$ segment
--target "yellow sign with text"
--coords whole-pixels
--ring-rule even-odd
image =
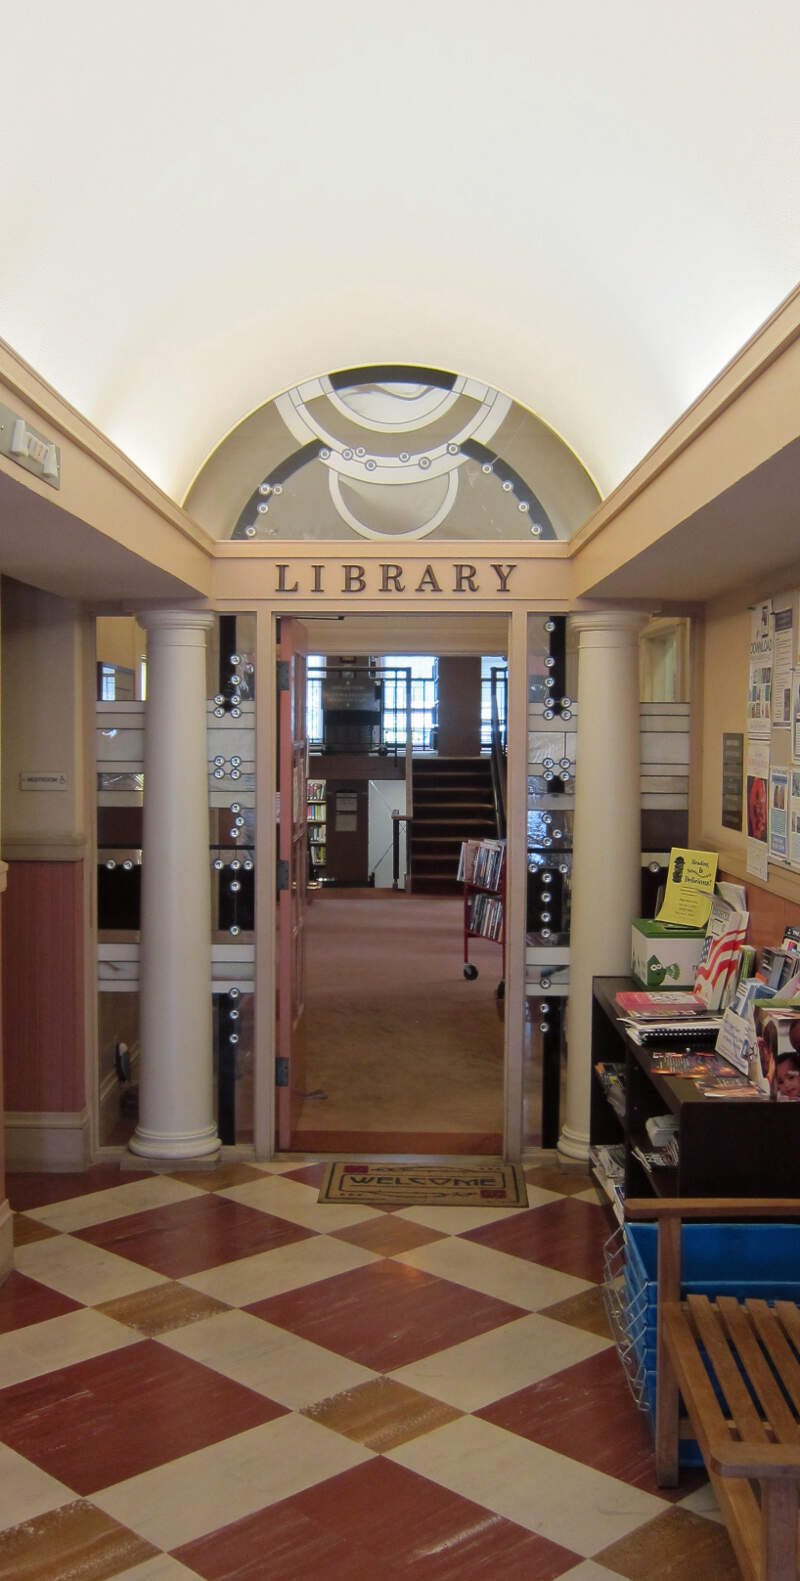
[[[694,928],[705,927],[708,921],[714,890],[718,856],[714,854],[697,850],[674,848],[671,851],[664,899],[655,919],[661,923]]]

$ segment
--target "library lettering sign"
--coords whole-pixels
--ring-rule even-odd
[[[335,596],[412,595],[419,596],[464,595],[492,596],[514,593],[513,580],[518,567],[515,563],[497,562],[401,562],[370,560],[363,563],[352,561],[313,563],[304,560],[295,562],[278,562],[274,565],[276,594],[321,595]]]

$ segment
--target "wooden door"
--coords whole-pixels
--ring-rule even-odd
[[[302,1089],[301,1067],[302,1059],[301,1025],[304,1003],[305,909],[308,853],[306,776],[307,764],[306,715],[306,664],[297,621],[281,617],[280,626],[278,675],[279,703],[278,974],[278,1051],[276,1063],[276,1096],[277,1146],[281,1151],[290,1148],[293,1125],[295,1094]]]

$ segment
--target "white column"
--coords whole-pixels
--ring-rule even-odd
[[[565,1157],[584,1160],[588,1157],[591,1078],[592,976],[629,974],[631,961],[631,920],[639,913],[641,875],[638,633],[645,619],[632,610],[597,610],[570,616],[570,627],[579,634],[578,679],[578,715],[570,952],[570,985],[567,1025],[567,1071],[566,1116],[557,1148]]]
[[[140,986],[141,1053],[139,1123],[129,1145],[133,1153],[157,1160],[183,1161],[210,1157],[220,1148],[213,1113],[213,1054],[210,985],[211,906],[207,772],[205,641],[214,617],[200,612],[157,610],[138,617],[148,632],[146,721],[145,725]]]

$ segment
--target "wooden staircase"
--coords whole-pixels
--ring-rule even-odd
[[[493,839],[497,835],[491,777],[491,765],[488,757],[464,758],[438,758],[413,759],[413,819],[410,838],[410,863],[411,889],[413,893],[450,894],[460,892],[457,876],[461,843],[466,839]]]

